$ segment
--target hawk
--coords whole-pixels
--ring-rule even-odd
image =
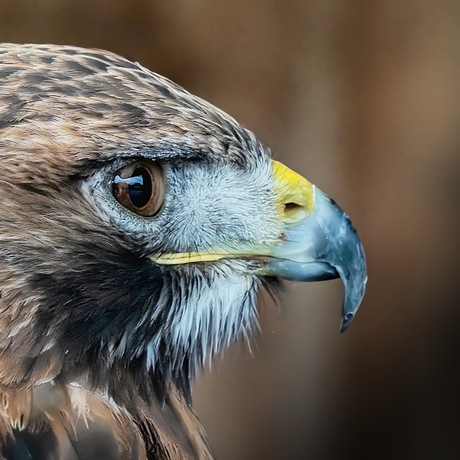
[[[248,336],[257,326],[256,295],[262,288],[275,295],[283,279],[305,281],[341,278],[345,287],[342,330],[350,324],[365,293],[366,267],[362,244],[347,215],[325,194],[301,176],[275,160],[254,135],[228,115],[161,76],[110,52],[66,46],[0,44],[0,455],[7,459],[211,459],[212,451],[191,405],[191,381],[204,362],[239,336]]]

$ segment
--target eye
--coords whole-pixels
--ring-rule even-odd
[[[146,217],[151,217],[157,213],[164,201],[165,195],[165,185],[164,178],[161,167],[158,163],[147,160],[141,160],[126,166],[115,172],[112,182],[112,193],[116,200],[123,206],[129,210],[139,215]]]

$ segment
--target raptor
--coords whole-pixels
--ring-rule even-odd
[[[348,217],[333,200],[301,176],[275,160],[255,136],[228,115],[161,76],[110,52],[65,46],[0,44],[0,451],[4,458],[61,459],[211,459],[212,451],[191,406],[191,381],[202,364],[239,336],[248,336],[257,326],[256,294],[263,289],[275,295],[283,279],[305,281],[342,278],[344,287],[342,330],[350,324],[363,298],[367,277],[363,247]]]

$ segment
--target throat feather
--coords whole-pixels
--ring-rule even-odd
[[[163,370],[164,376],[170,375],[173,379],[178,378],[192,379],[196,369],[201,367],[217,353],[236,339],[242,336],[248,339],[252,331],[258,327],[258,317],[256,305],[256,296],[261,284],[257,278],[221,268],[220,271],[202,271],[195,267],[185,270],[169,272],[168,283],[164,283],[156,305],[144,315],[141,321],[143,329],[156,332],[149,336],[144,331],[145,342],[136,346],[138,357],[140,352],[144,354],[147,371]],[[136,341],[136,331],[131,331],[133,335],[128,342]]]

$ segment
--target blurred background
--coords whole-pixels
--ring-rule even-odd
[[[195,406],[220,460],[337,459],[460,459],[459,279],[457,269],[460,221],[460,2],[444,0],[283,0],[222,1],[210,0],[0,0],[0,40],[4,42],[46,42],[104,48],[126,56],[173,80],[233,115],[272,149],[274,157],[290,165],[335,198],[350,215],[360,233],[367,252],[369,275],[368,292],[355,322],[345,334],[338,334],[342,288],[339,281],[290,286],[279,307],[262,298],[261,307],[262,334],[254,340],[252,355],[245,344],[236,344],[195,382]]]

